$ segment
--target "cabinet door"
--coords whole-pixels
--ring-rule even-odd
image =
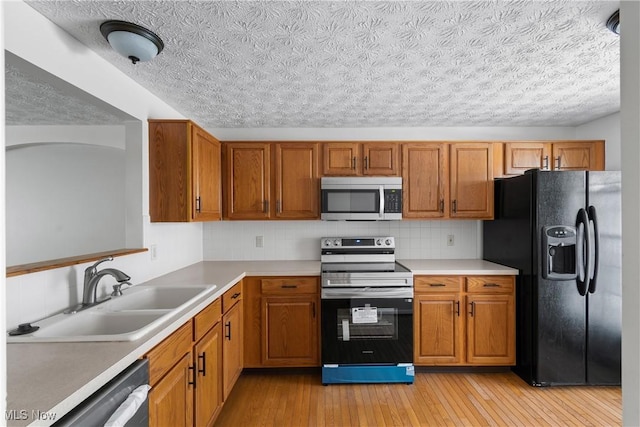
[[[447,178],[448,174],[447,149],[447,144],[441,143],[428,143],[423,144],[403,144],[402,151],[403,207],[403,218],[439,218],[446,217],[448,213],[448,191]]]
[[[464,335],[462,331],[463,323],[461,319],[461,297],[459,293],[452,294],[440,294],[416,295],[414,302],[415,311],[414,324],[414,361],[416,365],[453,365],[462,363],[464,352]]]
[[[221,323],[217,323],[195,346],[195,353],[197,372],[197,386],[195,390],[195,426],[211,426],[222,407],[223,398],[222,391],[222,330]]]
[[[193,386],[191,382],[194,374],[191,367],[192,354],[189,352],[183,356],[177,364],[150,390],[148,399],[149,411],[149,427],[155,427],[174,426],[179,427],[183,426],[185,427],[193,425]]]
[[[263,338],[263,366],[315,366],[319,365],[317,309],[319,309],[319,303],[316,295],[302,295],[293,297],[268,296],[263,298],[262,334]]]
[[[223,332],[224,336],[223,345],[223,399],[227,399],[231,391],[243,368],[243,343],[242,320],[242,303],[238,302],[223,317]]]
[[[327,143],[323,144],[323,176],[356,176],[360,174],[361,164],[360,148],[362,144],[358,143],[338,142],[340,143]]]
[[[498,294],[482,295],[468,294],[467,299],[467,360],[470,364],[489,365],[513,365],[515,361],[515,318],[514,299],[513,295]]]
[[[193,184],[192,207],[192,220],[205,221],[217,220],[221,219],[221,153],[220,142],[215,139],[198,127],[193,125],[192,130],[192,177]]]
[[[505,167],[505,174],[510,175],[516,175],[524,173],[526,170],[539,168],[545,170],[551,170],[551,153],[550,144],[539,142],[519,142],[517,143],[504,143],[504,149],[505,155],[504,159]]]
[[[363,165],[362,174],[374,176],[400,176],[399,161],[399,144],[395,143],[365,143],[362,145],[363,151]]]
[[[266,219],[270,217],[270,145],[265,143],[228,143],[225,150],[226,174],[225,186],[226,190],[226,214],[229,219]]]
[[[279,218],[299,219],[306,218],[319,219],[319,188],[318,165],[318,143],[280,143],[275,146],[275,196],[276,200],[275,209],[275,216]]]
[[[452,143],[450,151],[451,159],[450,164],[451,168],[450,173],[451,210],[450,217],[455,218],[466,218],[489,219],[493,218],[493,155],[491,143]]]
[[[586,142],[562,142],[554,143],[552,147],[553,157],[553,168],[556,170],[604,170],[604,143],[601,141],[590,141]]]

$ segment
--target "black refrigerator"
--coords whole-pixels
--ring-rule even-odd
[[[499,179],[495,183],[495,219],[483,222],[483,259],[519,269],[516,284],[516,365],[513,370],[529,384],[537,386],[568,385],[619,385],[621,379],[621,172],[548,171],[530,170],[521,176]]]

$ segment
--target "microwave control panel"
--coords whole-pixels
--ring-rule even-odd
[[[402,213],[402,191],[395,189],[385,189],[384,192],[384,211],[387,213]]]

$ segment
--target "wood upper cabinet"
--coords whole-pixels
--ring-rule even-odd
[[[402,147],[403,208],[403,218],[444,218],[448,216],[449,209],[448,162],[448,145],[444,143],[404,143]]]
[[[149,146],[150,214],[152,222],[218,221],[221,217],[221,195],[220,142],[193,122],[186,120],[149,120]]]
[[[554,170],[605,170],[604,147],[604,141],[584,142],[577,141],[575,142],[561,142],[553,143],[552,148],[553,166]]]
[[[225,217],[231,219],[266,219],[270,217],[270,170],[271,166],[270,157],[270,143],[226,143],[225,148],[225,174],[224,187],[226,191],[225,198]]]
[[[318,143],[278,143],[273,145],[275,150],[275,217],[284,219],[319,218],[319,186],[318,163]]]
[[[279,219],[319,219],[319,178],[318,171],[319,151],[317,143],[296,142],[292,143],[258,143],[234,142],[225,144],[224,157],[225,218],[234,220]]]
[[[591,141],[521,141],[504,143],[504,169],[498,175],[516,175],[521,174],[530,169],[555,170],[605,170],[605,162],[604,141],[599,140]]]
[[[475,143],[452,143],[450,147],[450,218],[466,218],[489,219],[493,218],[494,199],[493,180],[493,148],[491,143],[473,142]]]
[[[415,288],[414,309],[414,364],[426,366],[445,365],[509,366],[515,364],[515,297],[514,288],[515,278],[511,276],[416,276],[414,284]]]
[[[323,163],[322,176],[400,176],[399,158],[400,144],[392,142],[332,142],[323,144]]]

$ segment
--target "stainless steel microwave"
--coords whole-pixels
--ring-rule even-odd
[[[402,220],[402,177],[321,177],[321,220]]]

